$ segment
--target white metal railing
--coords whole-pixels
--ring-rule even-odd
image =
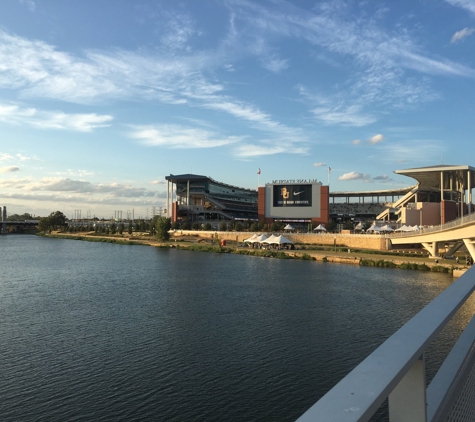
[[[410,232],[399,232],[388,235],[390,237],[404,237],[415,236],[442,231],[453,228],[462,226],[475,221],[475,212],[443,224],[430,227],[424,227],[422,230]]]
[[[474,345],[475,339],[475,317],[471,320],[426,390],[424,353],[432,342],[456,312],[465,302],[475,289],[475,268],[472,268],[454,282],[428,305],[381,345],[342,380],[299,418],[297,422],[367,422],[379,408],[385,399],[389,397],[389,416],[391,422],[437,422],[446,420],[470,370],[475,357]],[[472,407],[474,397],[469,397],[468,405]]]

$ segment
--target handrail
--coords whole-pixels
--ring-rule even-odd
[[[460,227],[471,222],[475,221],[475,212],[462,217],[460,217],[447,223],[430,227],[424,227],[421,231],[391,233],[388,237],[410,237],[423,235],[431,233],[443,231],[449,229],[456,227]]]
[[[460,277],[364,360],[352,371],[299,418],[297,422],[361,422],[368,421],[375,412],[415,365],[425,351],[455,313],[464,303],[475,289],[475,268],[471,268],[464,275]],[[435,414],[434,410],[429,409],[428,414]],[[425,396],[421,405],[425,408]],[[432,406],[438,406],[438,403],[432,401]],[[472,344],[474,340],[472,335]]]

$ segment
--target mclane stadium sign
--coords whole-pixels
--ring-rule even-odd
[[[291,179],[289,180],[273,180],[272,183],[275,184],[303,184],[312,183],[316,183],[319,181],[316,179]]]

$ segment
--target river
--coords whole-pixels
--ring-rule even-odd
[[[181,421],[293,421],[391,334],[452,282],[450,275],[416,271],[361,267],[304,261],[276,259],[108,244],[20,235],[0,236],[2,270],[0,274],[0,366],[0,420],[5,421],[128,421],[132,420]],[[475,307],[472,298],[426,356],[430,378]]]

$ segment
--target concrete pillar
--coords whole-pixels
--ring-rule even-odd
[[[166,217],[169,218],[169,209],[170,211],[169,202],[169,190],[170,182],[171,181],[167,180],[167,184],[166,201]]]
[[[6,221],[7,215],[6,206],[4,206],[2,212],[2,207],[0,207],[1,221],[0,233],[4,234],[7,233],[6,225]]]
[[[471,173],[469,169],[467,172],[468,183],[467,184],[467,198],[468,210],[468,214],[471,214],[472,194],[471,191],[471,179],[470,181]]]
[[[441,225],[445,222],[443,218],[443,204],[444,188],[443,184],[444,180],[443,175],[443,171],[441,171],[440,188],[440,196],[441,194],[440,201],[440,223]]]

